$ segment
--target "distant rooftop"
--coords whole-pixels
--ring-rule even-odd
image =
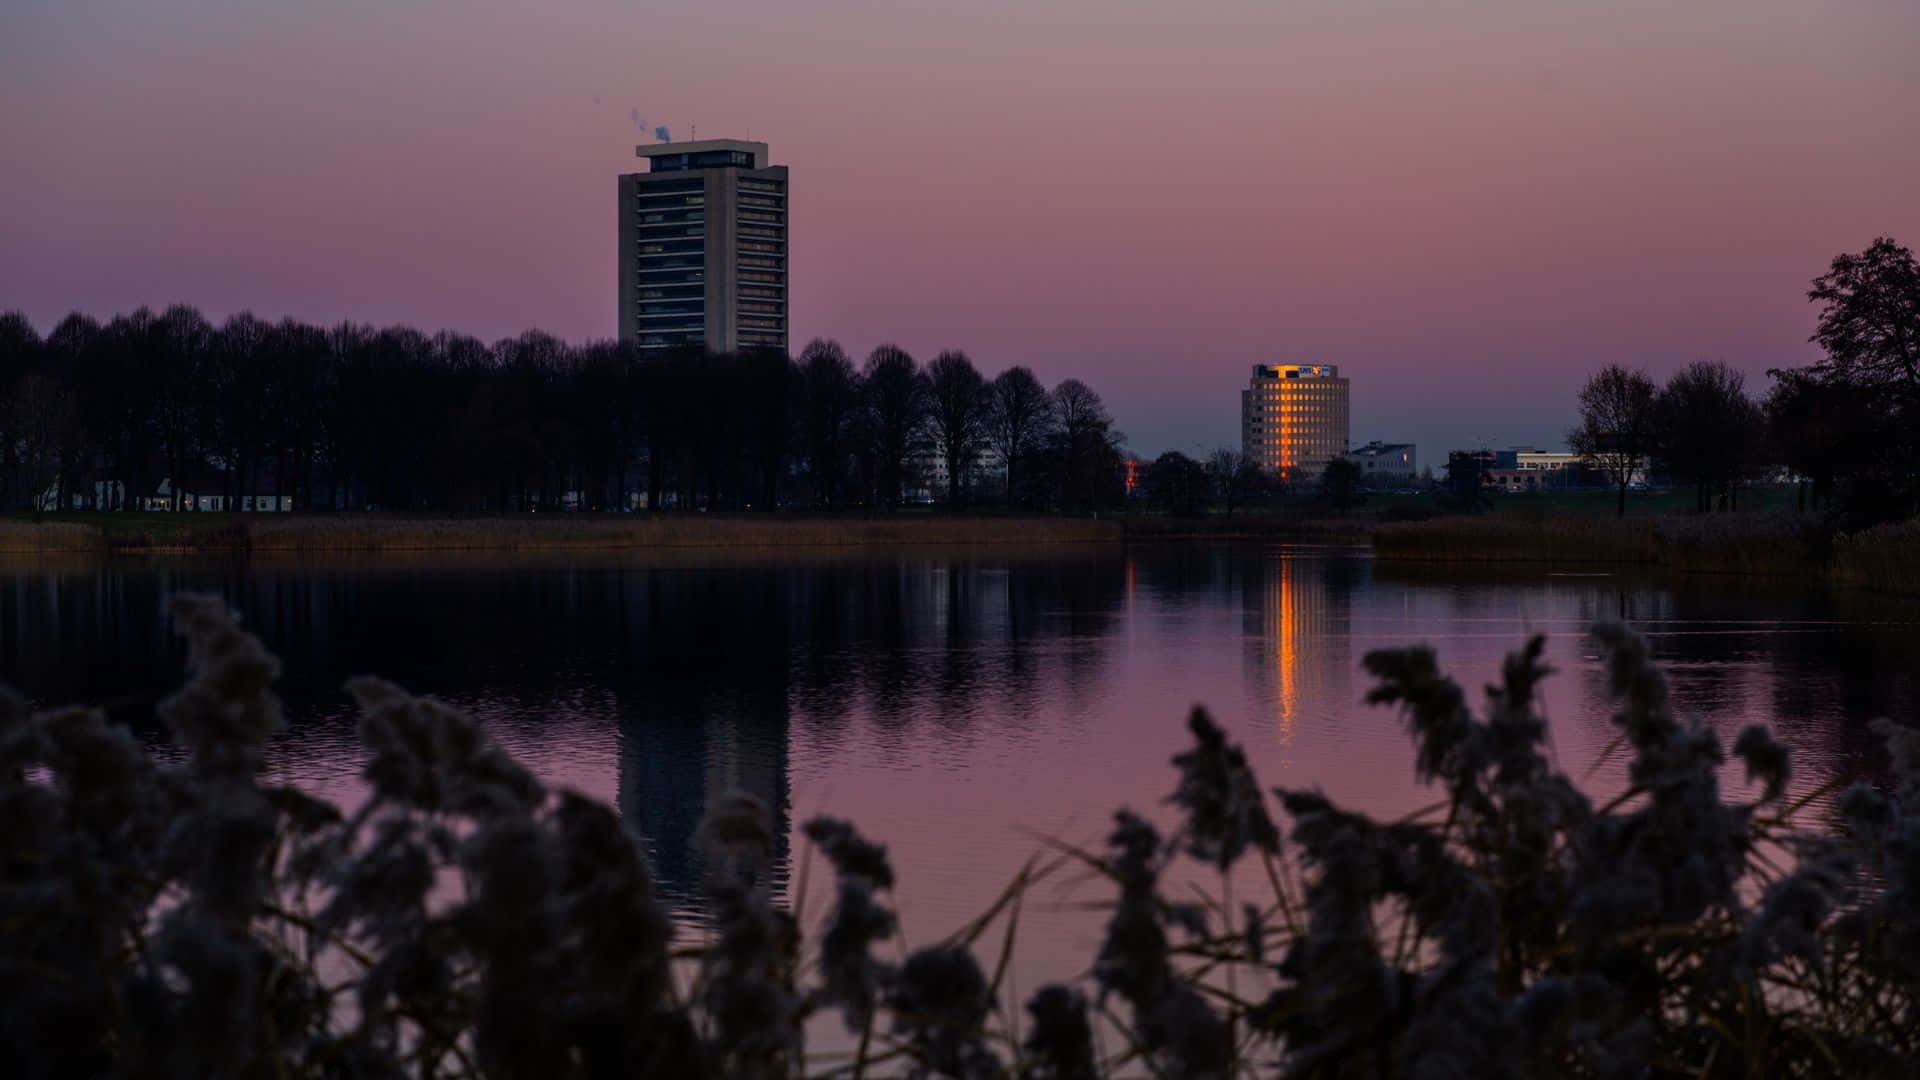
[[[768,145],[763,142],[728,139],[709,139],[636,145],[636,157],[649,159],[652,171],[677,171],[691,168],[734,167],[766,168],[769,158]]]
[[[1255,364],[1253,368],[1254,378],[1279,379],[1289,379],[1327,377],[1337,377],[1337,366],[1331,365],[1303,364]]]

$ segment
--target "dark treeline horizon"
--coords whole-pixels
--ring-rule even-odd
[[[24,314],[0,313],[0,504],[9,510],[188,508],[182,496],[219,499],[215,506],[499,512],[560,509],[805,510],[894,509],[915,495],[956,507],[982,505],[1033,511],[1097,510],[1125,498],[1121,438],[1096,391],[1074,378],[1048,389],[1024,366],[985,377],[964,353],[948,350],[924,365],[899,347],[883,343],[858,364],[837,342],[816,338],[795,357],[771,349],[717,354],[697,346],[664,352],[608,340],[572,344],[537,329],[492,343],[446,330],[430,336],[412,327],[265,321],[245,311],[215,325],[189,305],[143,308],[100,322],[76,311],[42,337]]]
[[[1662,387],[1642,370],[1612,363],[1590,377],[1579,393],[1580,423],[1568,432],[1568,442],[1617,486],[1619,513],[1625,514],[1627,490],[1636,479],[1654,472],[1693,489],[1697,512],[1737,509],[1742,485],[1756,477],[1783,469],[1799,482],[1801,504],[1825,508],[1855,526],[1896,519],[1920,512],[1920,260],[1890,237],[1878,237],[1860,253],[1841,253],[1813,283],[1806,297],[1821,308],[1813,340],[1826,357],[1805,367],[1769,370],[1772,385],[1761,399],[1749,395],[1744,374],[1722,361],[1696,361],[1678,371]]]

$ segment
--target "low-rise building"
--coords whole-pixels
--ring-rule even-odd
[[[1347,457],[1361,470],[1361,483],[1374,487],[1398,485],[1412,483],[1419,474],[1415,444],[1387,443],[1375,441],[1351,451]]]
[[[949,473],[945,456],[936,449],[929,448],[909,459],[903,497],[910,503],[944,502],[948,497]],[[976,451],[972,466],[963,481],[969,495],[976,494],[982,489],[997,491],[1004,487],[1006,472],[1005,465],[998,452],[988,446]]]
[[[1582,460],[1579,454],[1568,451],[1545,451],[1522,448],[1517,448],[1514,452],[1514,468],[1520,471],[1543,472],[1566,472],[1578,468]]]
[[[212,512],[240,511],[247,512],[291,512],[294,500],[291,495],[275,495],[269,490],[260,490],[253,494],[241,494],[230,497],[222,492],[221,476],[216,476],[210,491],[203,493],[187,488],[178,493],[178,506],[170,479],[163,479],[151,494],[144,499],[142,509],[160,511],[179,509],[183,511]]]
[[[1491,488],[1512,493],[1546,490],[1561,490],[1586,486],[1594,481],[1580,454],[1567,451],[1547,451],[1528,446],[1499,450],[1483,450],[1471,452],[1483,465],[1486,482]]]

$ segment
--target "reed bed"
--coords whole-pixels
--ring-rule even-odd
[[[1835,582],[1846,586],[1920,595],[1920,518],[1884,525],[1837,538],[1833,548],[1830,573]]]
[[[661,514],[621,515],[574,514],[460,517],[396,514],[114,514],[44,524],[0,523],[0,554],[66,550],[145,554],[230,554],[501,552],[518,553],[717,551],[776,553],[856,547],[1022,547],[1127,541],[1260,539],[1284,536],[1364,542],[1369,524],[1361,519],[1318,520],[1245,515],[1229,519],[1182,519],[1138,516],[892,515],[869,517],[838,516]]]
[[[1372,532],[1375,555],[1384,558],[1444,562],[1594,562],[1651,564],[1659,561],[1661,544],[1657,521],[1649,518],[1615,519],[1584,515],[1490,515],[1437,517],[1423,521],[1382,524]]]
[[[104,540],[99,530],[89,526],[63,522],[23,522],[7,521],[0,523],[0,553],[15,554],[53,552],[98,551],[104,547]]]
[[[1230,517],[1131,516],[1124,518],[1126,537],[1133,540],[1259,540],[1279,538],[1314,541],[1365,543],[1375,524],[1372,519],[1355,515],[1343,516],[1309,516],[1256,513],[1243,513]]]
[[[1498,515],[1450,517],[1380,526],[1373,535],[1375,553],[1382,558],[1442,562],[1523,562],[1644,565],[1689,572],[1815,577],[1827,573],[1827,534],[1812,520],[1787,515],[1755,514],[1609,518],[1585,515]],[[1886,539],[1864,545],[1863,558],[1894,557],[1895,550],[1912,550],[1910,538],[1905,549],[1897,548],[1897,530]],[[1858,574],[1847,577],[1843,583],[1884,588],[1885,575]]]
[[[785,548],[917,544],[1036,544],[1118,539],[1121,533],[1119,523],[1059,518],[787,518],[668,515],[613,518],[574,516],[495,518],[404,518],[364,515],[247,520],[247,546],[255,552],[475,550],[537,551],[642,548]]]
[[[252,551],[551,550],[717,548],[753,550],[915,545],[1038,545],[1129,540],[1254,539],[1283,535],[1364,539],[1366,524],[1352,519],[1317,520],[1258,517],[1191,519],[1131,516],[1081,517],[980,515],[846,517],[665,515],[627,517],[406,518],[364,515],[249,520],[246,525]]]

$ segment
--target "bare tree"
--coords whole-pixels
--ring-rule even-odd
[[[1068,378],[1053,389],[1052,397],[1059,428],[1061,493],[1063,502],[1070,507],[1097,506],[1108,493],[1107,488],[1118,482],[1119,448],[1125,437],[1112,429],[1112,420],[1098,394],[1080,380]]]
[[[804,348],[799,359],[801,408],[801,430],[813,499],[829,507],[838,506],[843,498],[861,392],[859,377],[849,357],[836,341],[815,339]]]
[[[10,401],[12,415],[7,429],[17,439],[26,495],[35,520],[47,509],[61,509],[65,494],[63,481],[74,469],[73,454],[78,441],[74,395],[50,375],[34,371],[22,377],[16,385]]]
[[[1644,468],[1655,442],[1656,385],[1643,373],[1610,364],[1588,380],[1579,393],[1580,425],[1568,432],[1568,446],[1611,479],[1618,489],[1618,516],[1624,516],[1627,489]]]
[[[1336,458],[1326,464],[1319,479],[1320,497],[1338,511],[1349,509],[1360,500],[1357,489],[1362,478],[1362,470],[1358,464],[1345,458]]]
[[[1051,392],[1056,412],[1062,431],[1070,440],[1090,435],[1107,436],[1112,420],[1098,394],[1079,379],[1066,379]]]
[[[21,379],[39,366],[42,340],[31,323],[21,312],[10,311],[0,315],[0,509],[10,509],[16,504],[20,442],[12,402],[15,389]]]
[[[1245,454],[1222,446],[1211,453],[1204,464],[1211,483],[1223,500],[1226,516],[1231,518],[1237,504],[1261,489],[1263,476],[1258,462]]]
[[[1657,453],[1671,474],[1692,481],[1696,490],[1696,511],[1711,511],[1716,494],[1737,504],[1738,481],[1751,456],[1761,424],[1759,412],[1744,392],[1744,376],[1723,362],[1698,361],[1677,372],[1658,396],[1657,407]]]
[[[1769,374],[1776,380],[1763,406],[1771,442],[1783,463],[1796,475],[1799,509],[1807,509],[1810,482],[1813,506],[1830,503],[1843,482],[1874,463],[1884,426],[1882,405],[1870,391],[1825,379],[1810,369],[1771,370]]]
[[[190,475],[208,438],[200,423],[201,389],[209,380],[214,329],[198,310],[185,305],[172,305],[159,317],[163,327],[160,361],[162,372],[151,413],[158,437],[161,473],[168,479],[170,510],[194,509],[183,505],[183,494],[195,479]]]
[[[1181,517],[1194,517],[1202,513],[1208,480],[1205,466],[1178,451],[1166,451],[1146,468],[1144,481],[1149,504],[1165,513]]]
[[[1000,458],[1005,470],[1006,498],[1010,506],[1016,502],[1023,467],[1044,444],[1054,425],[1053,402],[1044,387],[1027,367],[1015,366],[1001,373],[990,385],[990,406],[987,427],[988,443]]]
[[[970,486],[971,472],[985,440],[987,404],[986,382],[963,351],[943,351],[927,368],[930,427],[936,450],[943,458],[947,471],[948,489],[946,495],[949,506],[960,506],[963,492]]]
[[[927,393],[924,375],[908,352],[891,344],[876,347],[867,359],[863,373],[865,383],[879,501],[888,508],[895,508],[901,499],[911,456],[916,452],[925,423]]]

